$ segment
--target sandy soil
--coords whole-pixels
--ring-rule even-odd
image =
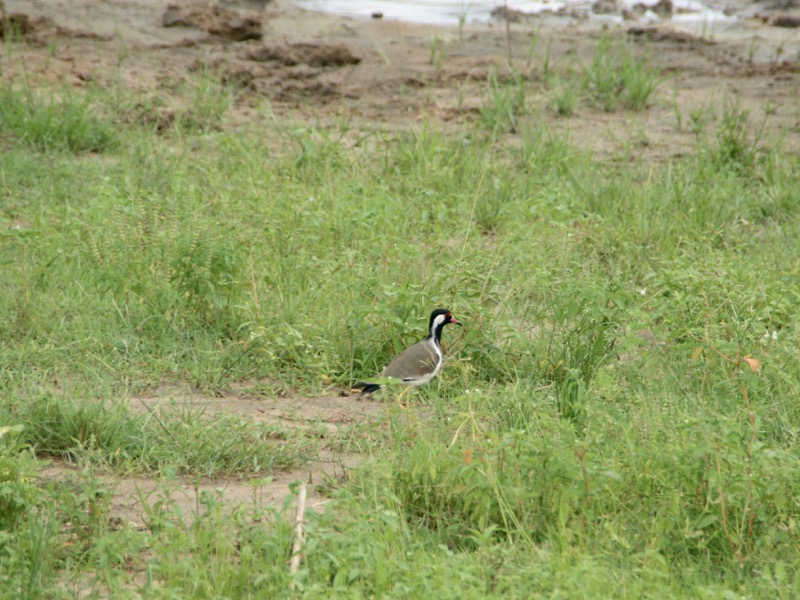
[[[590,61],[602,23],[581,19],[549,16],[510,24],[508,38],[505,23],[467,25],[463,30],[385,20],[356,20],[306,11],[285,0],[273,0],[257,11],[258,0],[223,3],[157,0],[5,0],[6,10],[28,16],[25,50],[16,50],[2,76],[18,76],[23,65],[29,79],[60,80],[77,87],[122,85],[133,94],[156,95],[164,101],[158,118],[168,125],[177,103],[175,88],[202,67],[212,67],[242,90],[233,114],[236,124],[247,125],[265,101],[276,118],[289,122],[347,122],[350,127],[395,131],[412,127],[425,119],[451,124],[472,120],[485,101],[485,78],[492,69],[505,73],[509,48],[514,66],[530,81],[531,115],[548,102],[541,78],[546,41],[551,38],[550,61],[562,69]],[[654,97],[649,109],[639,114],[597,111],[582,107],[570,118],[553,119],[553,127],[580,132],[580,145],[601,152],[615,152],[633,142],[647,158],[668,159],[694,146],[694,134],[676,127],[676,107],[687,121],[689,111],[708,103],[719,105],[724,97],[737,98],[758,125],[769,105],[765,126],[796,134],[800,125],[798,86],[800,79],[800,29],[770,26],[768,15],[800,15],[800,0],[776,0],[783,8],[738,2],[739,13],[759,16],[741,17],[735,24],[704,31],[701,25],[685,26],[628,21],[610,27],[617,32],[635,31],[637,43],[669,78]],[[540,37],[533,60],[528,59],[533,31]],[[442,53],[431,61],[434,36]]]
[[[547,119],[551,127],[571,131],[572,141],[601,154],[619,156],[620,149],[635,147],[635,156],[664,162],[693,149],[696,140],[687,127],[677,127],[676,110],[687,120],[689,112],[707,106],[720,107],[724,98],[737,99],[755,125],[784,133],[788,147],[800,148],[800,33],[796,28],[774,26],[776,15],[799,16],[797,0],[778,0],[772,4],[733,4],[728,8],[744,16],[733,26],[693,34],[666,21],[655,25],[630,20],[611,28],[615,31],[632,33],[638,45],[669,78],[642,113],[596,111],[581,105],[572,117],[560,118],[545,110],[547,95],[542,79],[542,58],[548,38],[556,69],[589,62],[602,25],[584,19],[551,16],[511,23],[475,24],[460,30],[381,20],[355,20],[305,11],[284,0],[227,2],[147,0],[5,0],[5,7],[23,36],[10,55],[0,45],[0,78],[26,77],[33,84],[64,83],[74,87],[122,85],[132,97],[158,96],[162,100],[153,119],[166,126],[181,103],[176,89],[205,65],[239,87],[231,127],[251,126],[255,114],[266,106],[282,123],[346,123],[353,129],[400,131],[416,127],[425,119],[446,128],[474,120],[485,101],[485,79],[492,69],[506,74],[509,50],[515,67],[530,82],[530,119]],[[192,406],[204,405],[208,411],[227,411],[301,427],[320,420],[330,433],[349,421],[382,418],[383,406],[341,397],[269,399],[239,393],[226,399],[167,394],[141,400],[156,406],[169,396]],[[255,490],[248,481],[201,481],[197,490],[222,491],[225,502],[233,506],[251,502],[282,502],[291,481],[300,480],[317,484],[338,465],[352,464],[358,458],[334,456],[325,450],[318,460],[294,472],[275,474],[272,482]],[[151,505],[166,494],[175,499],[184,515],[191,516],[197,507],[195,482],[156,482],[142,479],[108,480],[115,488],[112,513],[122,520],[144,526],[146,520],[140,498]],[[72,467],[56,464],[43,475],[54,478],[70,476]],[[312,488],[309,504],[320,508],[326,499]],[[540,41],[532,59],[528,56],[534,30]],[[434,38],[441,52],[431,60]]]
[[[186,525],[206,510],[201,500],[203,494],[209,494],[230,509],[246,507],[258,510],[270,506],[280,509],[290,491],[290,484],[303,481],[308,489],[307,510],[321,510],[330,500],[319,491],[329,480],[345,477],[347,470],[360,463],[361,458],[333,451],[324,445],[324,440],[351,424],[380,421],[386,418],[387,404],[340,395],[317,398],[294,396],[290,398],[265,398],[248,392],[248,386],[241,385],[230,396],[208,397],[182,388],[162,389],[152,396],[128,398],[129,408],[135,413],[147,412],[162,415],[166,412],[192,410],[208,418],[220,413],[242,415],[257,421],[267,421],[286,428],[312,429],[322,435],[323,445],[319,453],[298,468],[254,477],[178,479],[135,477],[118,477],[100,473],[96,479],[111,491],[109,516],[117,524],[123,523],[142,529],[150,527],[155,515],[172,519],[180,518]],[[68,486],[81,476],[81,468],[57,460],[39,473],[42,480],[54,480]]]

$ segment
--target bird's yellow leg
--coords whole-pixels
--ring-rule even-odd
[[[401,392],[396,398],[396,400],[399,406],[404,408],[407,407],[407,404],[403,404],[402,399],[404,394],[406,394],[410,392],[410,387],[406,386],[404,386]]]
[[[411,386],[405,388],[406,398],[405,406],[407,421],[407,425],[410,431],[411,430],[412,424],[412,415],[410,407]]]

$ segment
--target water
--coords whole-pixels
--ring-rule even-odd
[[[503,4],[502,0],[306,0],[299,0],[299,4],[305,8],[342,15],[369,18],[373,12],[381,12],[384,18],[420,23],[447,25],[457,25],[462,19],[466,22],[489,21],[491,10]],[[617,0],[621,12],[605,15],[595,15],[591,10],[593,0],[513,0],[506,3],[508,8],[534,14],[559,11],[563,9],[595,19],[616,22],[622,20],[621,10],[640,4],[652,7],[658,0]],[[696,0],[673,0],[674,11],[671,20],[676,23],[700,22],[709,25],[734,19]],[[641,19],[645,21],[655,21],[659,18],[649,10]]]

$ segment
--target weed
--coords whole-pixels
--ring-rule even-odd
[[[550,96],[549,105],[555,112],[558,116],[567,117],[572,116],[574,112],[577,99],[576,91],[573,84],[569,80],[558,79]]]
[[[437,74],[440,72],[446,57],[446,46],[443,40],[439,38],[437,34],[434,34],[431,42],[431,46],[429,64],[434,66]]]
[[[584,67],[582,83],[584,89],[589,95],[597,106],[603,110],[610,111],[615,107],[624,89],[624,82],[621,70],[611,54],[613,41],[607,36],[601,36],[597,49],[591,63],[588,67]]]
[[[551,56],[552,44],[553,36],[552,31],[549,35],[544,57],[542,62],[543,64],[543,76],[546,81],[550,75],[551,69],[551,61],[550,63]]]
[[[752,65],[754,60],[755,55],[757,51],[756,36],[753,36],[750,41],[748,46],[747,57],[748,55],[747,61],[748,65]]]
[[[673,114],[675,118],[677,131],[683,131],[684,124],[683,117],[680,107],[678,103],[678,93],[677,89],[673,89],[672,100],[672,108]]]
[[[703,103],[690,110],[689,115],[689,123],[691,132],[697,137],[701,136],[709,123],[713,120],[714,115],[712,105],[707,103]]]
[[[464,27],[466,22],[467,12],[467,6],[462,3],[460,7],[460,11],[458,17],[458,32],[459,42],[463,41],[463,37]]]
[[[788,38],[784,38],[776,45],[773,59],[773,63],[778,63],[783,55]]]
[[[510,202],[513,194],[513,182],[506,179],[502,179],[494,178],[492,188],[476,199],[475,210],[475,217],[476,223],[480,231],[484,233],[489,233],[497,230],[501,224],[504,206]]]
[[[536,52],[536,48],[538,44],[540,32],[538,28],[532,31],[528,48],[527,56],[526,61],[526,68],[530,69],[532,65],[533,58]]]
[[[750,126],[748,111],[740,108],[736,101],[727,99],[724,104],[722,114],[716,129],[715,138],[716,143],[711,152],[711,158],[718,167],[729,167],[741,172],[749,171],[753,167],[761,149],[761,133],[763,129],[753,132]],[[764,119],[768,116],[765,112]]]
[[[617,45],[608,35],[602,35],[590,65],[583,68],[582,87],[596,106],[609,112],[619,105],[637,111],[643,109],[662,81],[659,75],[649,63],[636,57],[633,44],[629,42],[622,46]]]
[[[190,85],[190,95],[189,106],[178,115],[176,123],[180,128],[189,132],[205,132],[217,129],[233,101],[234,97],[233,87],[221,82],[220,78],[210,69],[203,67],[194,78]]]
[[[21,442],[19,433],[23,430],[23,426],[2,426],[0,430],[0,531],[6,531],[13,530],[20,519],[29,508],[35,495],[35,488],[31,482],[34,471],[25,444]],[[6,540],[2,540],[0,546],[4,544]],[[0,540],[5,536],[0,535]]]
[[[0,87],[0,129],[11,133],[23,143],[38,151],[101,152],[113,148],[117,140],[110,122],[96,115],[97,106],[90,93],[81,98],[75,93],[65,89],[57,96],[52,96],[48,99],[40,99],[31,89],[15,89],[9,82]]]
[[[646,107],[652,95],[663,82],[663,78],[655,70],[648,61],[640,61],[634,55],[631,46],[627,55],[622,61],[622,68],[625,85],[625,93],[623,99],[623,106],[635,111],[641,111]]]
[[[612,356],[615,346],[614,331],[615,325],[613,312],[607,310],[605,306],[586,306],[581,301],[561,308],[555,322],[568,324],[565,331],[555,332],[548,345],[546,359],[542,359],[542,375],[544,380],[553,383],[559,415],[567,420],[579,422],[584,415],[587,393],[598,370]]]
[[[524,80],[520,74],[512,70],[507,81],[501,81],[495,71],[491,71],[487,79],[487,95],[484,101],[484,105],[480,110],[481,119],[487,128],[496,133],[507,131],[513,133],[517,131],[519,126],[519,117],[525,113],[526,88]]]

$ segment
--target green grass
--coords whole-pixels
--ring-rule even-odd
[[[661,598],[796,597],[800,591],[797,480],[800,374],[796,358],[799,293],[797,263],[800,162],[734,104],[723,105],[715,130],[698,138],[696,152],[670,164],[599,160],[580,149],[580,139],[552,131],[525,104],[523,80],[493,81],[481,124],[444,135],[430,125],[394,138],[309,127],[287,131],[270,122],[236,133],[223,126],[229,91],[211,84],[185,93],[203,117],[156,133],[144,124],[113,128],[113,142],[97,147],[83,142],[105,128],[86,98],[68,95],[70,111],[23,91],[4,90],[18,114],[45,114],[46,129],[16,117],[4,125],[6,152],[0,154],[0,364],[0,597],[71,598],[79,592],[112,597],[281,597],[295,580],[297,597],[656,597]],[[213,394],[258,381],[294,393],[317,394],[371,375],[404,345],[424,335],[430,309],[448,306],[466,327],[443,335],[449,361],[435,382],[415,392],[411,418],[391,407],[377,423],[357,423],[334,434],[287,432],[245,419],[175,409],[133,413],[125,400],[177,381]],[[203,495],[204,515],[187,525],[165,499],[143,531],[108,521],[109,495],[94,472],[185,476],[266,475],[313,459],[322,444],[361,455],[362,464],[326,487],[337,499],[321,514],[307,512],[305,556],[296,577],[288,574],[292,526],[278,508],[255,504],[230,512],[222,497]],[[36,479],[47,457],[66,458],[84,468],[71,487]],[[113,120],[116,106],[103,95],[95,98]],[[512,127],[520,135],[510,144],[495,134]]]
[[[101,152],[113,147],[117,141],[112,124],[108,118],[97,114],[99,107],[92,94],[81,96],[65,88],[60,94],[45,98],[39,98],[30,88],[18,89],[5,82],[0,88],[0,132],[12,134],[21,144],[40,151]]]
[[[80,464],[99,464],[119,472],[159,473],[166,469],[176,474],[196,474],[213,477],[235,474],[256,474],[289,468],[305,463],[317,451],[316,433],[312,430],[307,436],[231,415],[204,415],[203,411],[187,409],[170,403],[160,409],[148,405],[149,412],[139,414],[131,413],[124,402],[115,401],[96,391],[77,389],[60,393],[20,393],[20,400],[7,402],[0,413],[1,422],[17,423],[22,430],[18,438],[28,446],[35,448],[38,456],[60,458]]]
[[[591,62],[584,66],[581,81],[584,91],[595,106],[605,111],[611,111],[619,106],[635,111],[643,110],[663,79],[648,60],[637,56],[632,42],[621,43],[609,35],[602,34]]]
[[[514,133],[518,131],[520,119],[526,112],[526,83],[521,74],[512,70],[504,77],[500,78],[493,69],[487,78],[484,105],[480,110],[480,117],[485,126],[496,134],[507,132]]]
[[[550,96],[549,106],[558,116],[565,117],[569,117],[574,114],[577,100],[576,86],[566,78],[554,78],[555,82],[552,88],[552,92]]]

